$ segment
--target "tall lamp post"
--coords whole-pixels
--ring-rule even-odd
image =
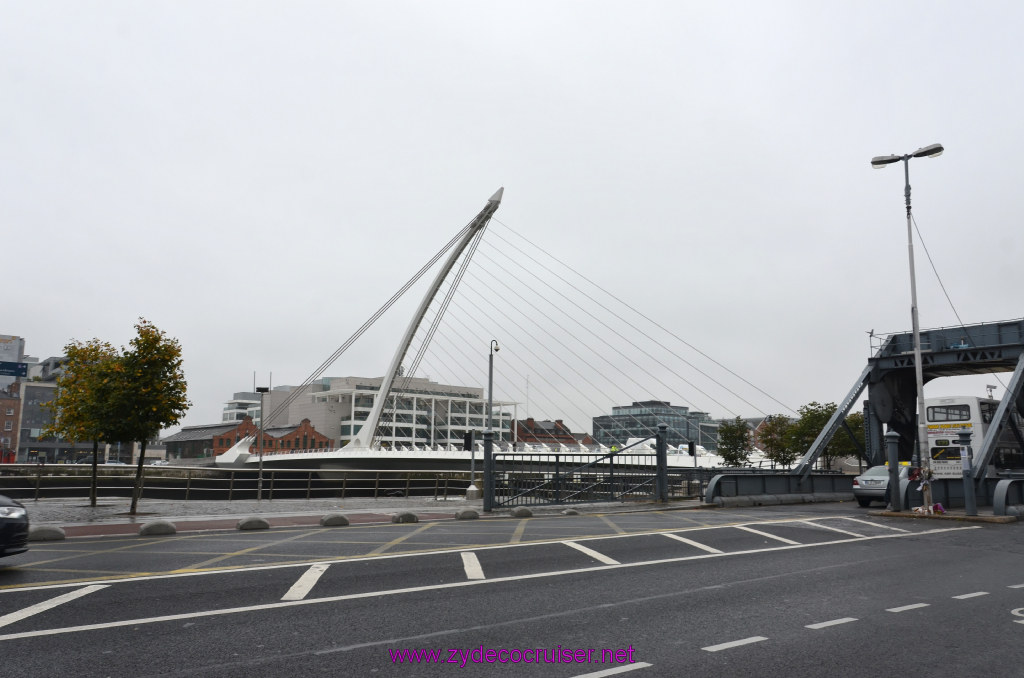
[[[912,326],[914,350],[915,373],[917,393],[918,456],[924,479],[924,504],[929,507],[932,505],[931,482],[931,456],[928,445],[923,383],[923,371],[921,351],[913,244],[911,200],[911,188],[909,180],[909,162],[910,158],[937,157],[945,151],[941,144],[936,143],[919,149],[911,154],[872,157],[871,166],[876,169],[881,169],[887,165],[900,161],[904,163],[905,185],[905,200],[907,223],[908,245],[910,277]]]
[[[270,391],[268,387],[257,387],[256,392],[260,394],[260,415],[259,438],[259,454],[258,477],[258,501],[262,501],[263,469],[264,445],[264,432],[265,428],[264,411],[264,402],[265,394]]]

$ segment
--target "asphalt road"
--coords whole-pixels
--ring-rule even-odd
[[[721,510],[274,530],[247,534],[221,532],[163,538],[80,539],[38,547],[0,568],[0,643],[6,675],[39,676],[523,675],[528,676],[854,676],[1017,675],[1024,651],[1024,570],[1021,526],[874,518],[850,505],[813,505],[736,511]],[[404,655],[400,651],[437,650],[443,666]]]

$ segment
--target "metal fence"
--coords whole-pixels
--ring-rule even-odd
[[[456,471],[378,470],[300,470],[264,469],[262,476],[262,499],[309,499],[318,498],[432,496],[436,499],[464,496],[469,483],[469,473]],[[260,474],[257,470],[157,467],[146,466],[143,478],[143,498],[173,500],[233,500],[256,499]],[[0,464],[0,493],[21,500],[88,497],[91,479],[91,465],[32,465]],[[101,465],[98,469],[97,490],[100,497],[131,497],[136,467]]]
[[[606,453],[527,451],[502,451],[493,449],[493,434],[485,431],[484,452],[484,511],[490,511],[496,508],[520,506],[662,499],[668,499],[669,487],[682,487],[682,482],[668,483],[666,461],[665,426],[659,426],[654,453],[640,447],[648,438],[620,450]]]

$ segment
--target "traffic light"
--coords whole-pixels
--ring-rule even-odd
[[[465,432],[464,437],[464,451],[472,451],[473,449],[475,438],[475,431],[471,430]]]
[[[689,441],[688,444],[688,454],[695,457],[696,455],[696,445],[694,441]]]

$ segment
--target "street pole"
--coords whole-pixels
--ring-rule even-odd
[[[909,180],[909,159],[920,157],[937,157],[945,151],[941,144],[932,144],[910,154],[883,156],[872,158],[872,167],[877,169],[898,161],[904,162],[905,176],[905,200],[907,228],[911,299],[912,330],[913,334],[915,374],[917,397],[917,431],[918,445],[917,450],[918,464],[921,470],[924,506],[929,509],[933,505],[931,487],[932,478],[931,455],[928,445],[920,335],[913,242],[911,199],[911,188]]]
[[[264,446],[264,432],[265,428],[264,411],[264,402],[265,394],[269,391],[269,387],[257,387],[256,390],[260,395],[260,416],[259,437],[259,449],[258,481],[257,485],[258,501],[262,502],[263,470]]]

